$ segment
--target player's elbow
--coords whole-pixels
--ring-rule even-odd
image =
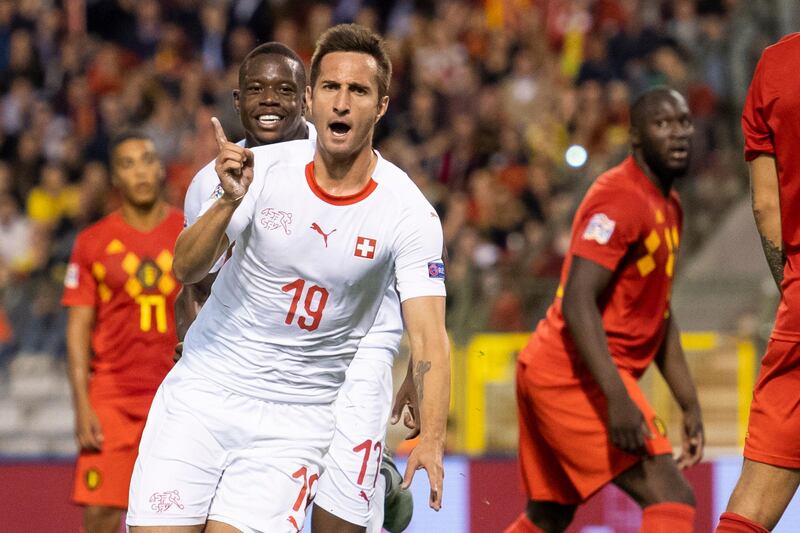
[[[203,276],[202,270],[198,268],[187,258],[185,254],[179,254],[179,250],[176,247],[176,252],[173,263],[173,272],[177,280],[184,285],[194,284],[201,280]]]

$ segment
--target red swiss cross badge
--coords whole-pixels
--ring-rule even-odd
[[[357,238],[354,255],[358,257],[369,259],[373,259],[375,254],[377,240],[359,236]]]

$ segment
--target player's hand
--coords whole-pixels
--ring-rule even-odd
[[[611,440],[614,445],[626,452],[641,455],[645,455],[647,451],[645,443],[652,435],[638,406],[625,394],[623,398],[609,399],[608,406],[608,421]]]
[[[215,170],[220,180],[221,185],[224,192],[223,197],[229,201],[238,201],[245,195],[253,179],[254,163],[254,155],[251,150],[228,141],[217,117],[211,117],[219,152],[215,161]]]
[[[417,414],[419,412],[417,396],[412,373],[408,372],[396,395],[392,409],[390,421],[393,425],[398,423],[402,414],[404,425],[411,430],[404,439],[409,440],[419,436],[420,430]],[[406,407],[409,409],[404,413]]]
[[[408,458],[407,466],[404,474],[403,487],[408,488],[412,481],[416,470],[425,469],[427,473],[430,485],[430,491],[429,504],[431,508],[437,511],[441,510],[442,500],[442,493],[444,473],[443,466],[444,443],[434,439],[427,439],[423,437],[418,444],[412,451]]]
[[[173,361],[176,363],[181,359],[183,350],[183,342],[181,341],[176,344],[173,356]]]
[[[80,450],[85,451],[101,451],[103,446],[104,438],[100,422],[94,410],[89,405],[79,409],[76,415],[76,437]]]
[[[704,431],[701,412],[699,406],[695,406],[683,412],[682,452],[677,461],[678,468],[682,470],[698,463],[702,459],[703,455],[705,441],[704,438]]]

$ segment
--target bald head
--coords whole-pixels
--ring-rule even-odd
[[[684,98],[678,91],[667,86],[656,86],[645,91],[638,96],[634,101],[630,110],[630,124],[632,129],[641,130],[645,124],[647,117],[665,101],[673,102],[688,107]]]

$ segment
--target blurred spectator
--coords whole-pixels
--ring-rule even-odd
[[[45,226],[54,227],[63,219],[71,219],[77,217],[80,212],[80,190],[76,187],[68,184],[65,171],[61,166],[49,164],[42,168],[41,183],[31,190],[27,202],[27,213],[31,220]]]
[[[0,198],[0,286],[6,286],[9,277],[19,273],[27,273],[33,268],[33,256],[31,248],[33,228],[31,223],[21,212],[16,200],[9,192],[1,192]]]

